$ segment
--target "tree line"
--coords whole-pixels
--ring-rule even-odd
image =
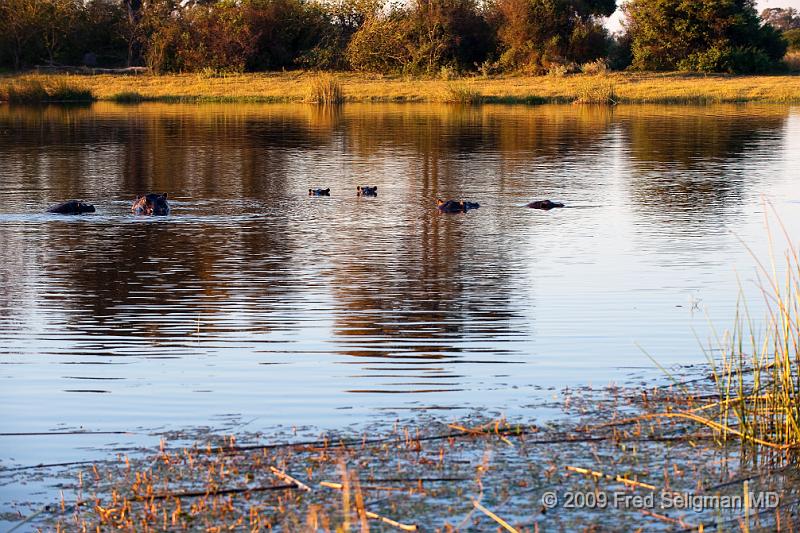
[[[512,72],[531,74],[575,71],[585,64],[620,69],[719,72],[766,72],[779,69],[787,47],[800,48],[800,17],[794,9],[766,9],[759,18],[754,0],[629,0],[623,4],[625,30],[612,36],[602,22],[616,10],[616,0],[409,0],[397,3],[392,0],[1,0],[0,5],[0,68],[20,70],[36,65],[147,66],[154,72],[208,72],[219,73],[295,69],[346,70],[392,74],[437,75],[443,72],[490,74]]]

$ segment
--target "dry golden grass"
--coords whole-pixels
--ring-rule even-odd
[[[561,77],[547,76],[532,77],[516,76],[465,78],[454,83],[467,85],[473,94],[480,94],[483,102],[510,103],[574,102],[579,99],[587,79],[613,87],[618,103],[800,102],[800,75],[760,76],[700,75],[669,73],[609,73],[598,75],[575,74]],[[72,75],[55,76],[87,88],[99,100],[131,100],[130,95],[136,95],[135,100],[153,100],[169,102],[301,102],[308,99],[310,87],[318,75],[310,72],[296,71],[280,73],[258,73],[211,77],[194,74],[181,74],[160,76],[98,75],[94,76]],[[415,79],[364,74],[340,73],[335,77],[347,102],[443,102],[452,100],[453,81],[437,79]],[[22,79],[50,80],[55,77],[35,76],[0,79],[0,83]]]
[[[327,73],[322,73],[312,78],[309,83],[307,101],[313,103],[329,105],[332,104],[341,104],[344,100],[344,94],[341,85],[335,75]]]

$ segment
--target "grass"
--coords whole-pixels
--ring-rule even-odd
[[[36,76],[32,77],[11,78],[4,83],[0,81],[0,100],[11,103],[30,104],[57,102],[88,102],[94,99],[92,91],[68,77],[52,76]]]
[[[450,83],[444,88],[444,92],[441,97],[441,101],[447,103],[454,103],[470,105],[478,104],[482,102],[483,98],[480,92],[468,85],[463,83]]]
[[[580,79],[576,86],[577,97],[574,102],[584,104],[602,104],[615,105],[619,98],[616,93],[615,88],[615,83],[606,77],[596,76],[598,77],[585,77]]]
[[[459,80],[445,80],[437,78],[411,78],[351,73],[323,74],[300,71],[273,73],[231,74],[220,77],[211,77],[200,74],[149,75],[133,76],[118,75],[0,76],[0,87],[37,81],[42,84],[51,84],[62,78],[75,87],[83,87],[99,100],[120,100],[120,95],[136,93],[139,101],[180,102],[227,102],[284,103],[341,99],[348,102],[442,102],[480,99],[488,103],[568,103],[585,98],[592,87],[612,86],[618,103],[689,103],[693,104],[754,102],[785,103],[800,102],[800,75],[756,76],[708,75],[671,73],[629,73],[571,74],[563,76],[512,76],[463,78]]]
[[[344,95],[342,87],[337,78],[333,74],[325,73],[320,73],[312,78],[309,83],[307,101],[313,103],[326,105],[341,104],[344,100]]]
[[[759,286],[769,310],[766,319],[766,328],[758,333],[749,317],[746,306],[742,303],[734,329],[724,336],[719,347],[722,354],[718,364],[714,364],[714,377],[720,401],[702,408],[705,413],[714,413],[711,421],[722,428],[723,437],[732,433],[747,443],[757,444],[778,450],[799,450],[800,443],[800,257],[788,234],[785,235],[790,247],[782,259],[787,273],[779,277],[776,261],[765,264],[756,258],[761,281]]]

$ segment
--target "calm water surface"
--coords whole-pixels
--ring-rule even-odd
[[[155,430],[197,426],[253,428],[300,424],[331,428],[428,411],[448,418],[471,408],[531,418],[538,415],[529,405],[563,387],[625,380],[632,374],[658,374],[636,343],[665,365],[704,362],[697,340],[710,337],[709,319],[724,328],[733,317],[739,278],[760,317],[752,260],[739,237],[760,254],[767,250],[763,200],[771,201],[795,240],[800,233],[800,108],[777,106],[659,107],[458,107],[415,105],[349,105],[334,111],[299,105],[95,105],[83,108],[0,108],[0,433],[0,465],[20,465],[85,458],[89,448],[121,446]],[[169,192],[174,212],[166,218],[135,218],[128,211],[135,193]],[[50,203],[80,197],[97,205],[94,216],[68,217],[42,214]],[[436,197],[478,200],[482,208],[466,215],[439,215],[433,207]],[[57,436],[6,435],[72,430],[131,431],[133,435]],[[564,201],[572,208],[544,213],[522,207],[541,197]],[[356,185],[378,185],[378,198],[355,198]],[[331,187],[331,198],[308,198],[308,187]]]

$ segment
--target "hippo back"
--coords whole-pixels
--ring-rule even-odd
[[[87,213],[95,213],[95,207],[78,200],[69,200],[50,207],[47,211],[50,213],[58,214],[73,215]]]

